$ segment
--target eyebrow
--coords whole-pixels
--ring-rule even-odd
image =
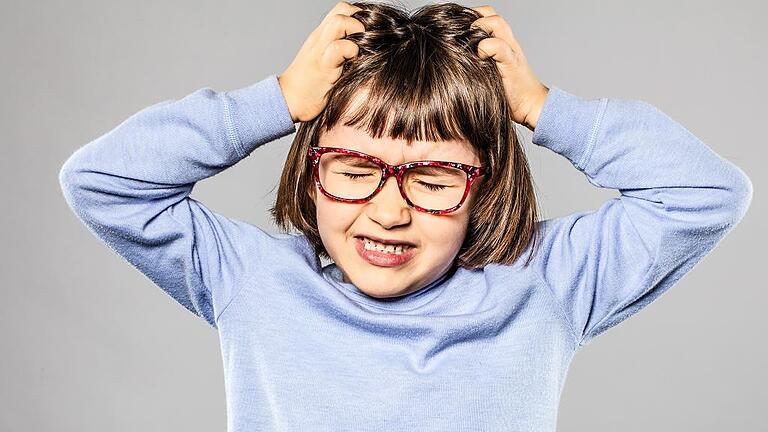
[[[417,167],[418,171],[423,175],[432,176],[438,176],[445,177],[447,173],[438,167],[426,166]],[[359,168],[371,168],[375,166],[371,162],[356,160],[360,163],[352,163],[348,165]],[[349,156],[342,158],[348,160]]]
[[[361,160],[358,156],[341,154],[335,156],[336,160],[354,167],[358,167],[369,168],[376,165],[373,162],[365,160]],[[444,174],[445,172],[438,167],[430,166],[421,166],[417,168],[426,175]],[[416,161],[405,162],[405,163],[425,161],[437,161],[446,162],[442,160],[425,159],[421,159]]]
[[[373,162],[361,159],[357,156],[347,155],[338,155],[334,157],[338,161],[352,166],[361,167],[367,167],[376,166]]]
[[[418,167],[419,170],[420,171],[427,175],[443,175],[447,172],[443,169],[445,169],[445,167],[440,168],[442,167],[426,166],[422,166]]]

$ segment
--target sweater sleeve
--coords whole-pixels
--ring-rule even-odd
[[[272,237],[248,223],[222,216],[189,196],[196,182],[214,175],[244,159],[258,146],[294,132],[295,128],[275,74],[250,86],[229,92],[202,88],[178,100],[163,101],[141,110],[104,135],[79,148],[66,160],[59,173],[59,181],[66,201],[81,222],[113,251],[130,263],[180,304],[215,328],[217,319],[231,299],[247,258],[240,250],[243,236],[262,236],[256,242],[266,242]]]
[[[579,347],[585,345],[598,335],[628,318],[656,299],[688,272],[742,219],[752,200],[752,183],[743,171],[717,154],[681,125],[653,106],[643,101],[616,99],[583,99],[556,87],[551,87],[532,137],[533,144],[548,148],[566,158],[596,187],[618,189],[620,196],[606,201],[594,211],[580,211],[563,217],[541,221],[539,258],[534,260],[537,270],[556,299]]]

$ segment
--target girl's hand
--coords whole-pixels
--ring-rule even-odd
[[[483,16],[472,23],[471,27],[479,27],[487,31],[491,36],[480,41],[478,45],[478,53],[481,58],[493,57],[502,76],[507,99],[512,110],[513,120],[533,130],[536,126],[541,109],[548,94],[549,88],[543,85],[535,76],[526,59],[521,47],[516,40],[507,22],[495,12],[491,6],[480,6],[471,8]]]
[[[309,36],[293,61],[283,73],[278,76],[278,81],[294,122],[302,122],[310,120],[318,115],[327,104],[326,94],[336,80],[340,77],[344,60],[357,56],[359,47],[354,41],[343,39],[348,34],[366,31],[363,24],[349,15],[363,9],[342,1],[336,4],[323,19],[320,24]]]

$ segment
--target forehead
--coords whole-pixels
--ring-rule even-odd
[[[480,161],[470,143],[464,140],[455,140],[435,142],[431,141],[418,141],[408,142],[402,139],[394,139],[386,137],[372,138],[364,129],[338,124],[321,136],[318,145],[328,147],[340,147],[358,151],[375,156],[390,164],[395,165],[418,160],[437,160],[457,162],[472,165],[479,165]]]
[[[339,147],[358,151],[375,156],[392,165],[421,160],[439,160],[464,163],[477,166],[481,163],[474,149],[467,140],[455,140],[435,142],[431,141],[418,141],[410,142],[383,137],[376,139],[372,137],[363,129],[344,125],[344,118],[330,130],[322,134],[318,141],[318,146]],[[350,102],[348,112],[355,112],[359,106],[368,100],[368,87],[362,87],[356,91]]]

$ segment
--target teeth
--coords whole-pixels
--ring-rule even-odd
[[[373,241],[367,238],[363,238],[364,242],[364,246],[366,250],[375,250],[380,252],[389,253],[393,253],[397,255],[402,255],[403,251],[408,250],[409,246],[405,245],[386,245],[379,243]]]

